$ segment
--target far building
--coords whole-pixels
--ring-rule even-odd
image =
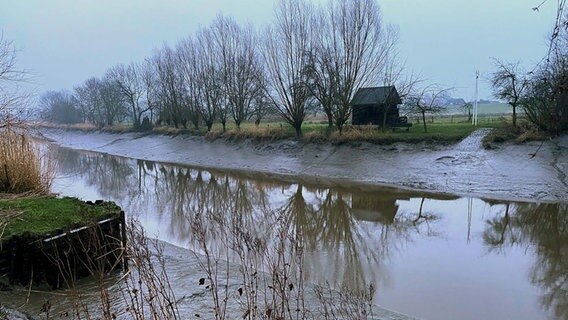
[[[375,125],[383,125],[383,120],[386,113],[387,120],[386,124],[397,123],[399,120],[399,111],[398,107],[402,102],[395,86],[383,86],[379,87],[374,87],[360,88],[355,95],[351,102],[352,112],[352,125],[366,125],[370,124]]]

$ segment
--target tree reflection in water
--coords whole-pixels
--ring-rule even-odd
[[[512,204],[506,203],[505,208],[501,215],[487,221],[483,237],[485,243],[489,250],[503,251],[506,247],[517,246],[521,247],[528,251],[535,251],[537,258],[530,273],[530,281],[541,288],[543,293],[540,300],[542,309],[548,310],[558,319],[568,319],[568,204],[564,203],[556,204],[547,203],[543,204],[528,203],[520,204]]]
[[[277,212],[282,219],[287,233],[299,235],[303,242],[305,274],[307,280],[316,283],[328,282],[352,290],[363,290],[371,283],[380,283],[387,275],[384,265],[390,254],[402,247],[419,234],[427,236],[436,235],[432,223],[440,218],[425,210],[423,197],[418,213],[399,210],[398,201],[416,195],[394,190],[368,190],[360,188],[326,188],[315,185],[285,182],[274,179],[260,179],[215,171],[209,171],[185,167],[76,151],[53,147],[52,152],[56,157],[59,164],[59,174],[65,176],[76,175],[82,177],[104,197],[118,202],[129,214],[140,217],[142,221],[151,220],[162,226],[159,232],[195,250],[199,250],[190,224],[196,213],[211,219],[230,221],[237,219],[244,232],[270,246],[276,237],[275,218]],[[221,226],[228,227],[228,223],[208,223],[207,236],[208,245],[218,252],[224,244],[220,239],[222,234],[227,234],[228,230],[215,230]]]

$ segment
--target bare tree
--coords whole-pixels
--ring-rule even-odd
[[[104,123],[109,126],[112,126],[125,120],[128,114],[125,100],[117,83],[106,75],[103,79],[99,88],[102,105],[101,113],[104,119]]]
[[[199,115],[192,105],[183,100],[184,96],[183,79],[180,70],[179,56],[173,49],[165,44],[162,49],[158,50],[154,55],[152,59],[154,66],[154,71],[157,75],[156,83],[158,87],[161,107],[159,118],[159,122],[164,121],[168,124],[172,124],[177,128],[181,125],[186,129],[188,119],[197,119],[195,123],[199,124]]]
[[[214,91],[216,71],[214,66],[210,62],[215,62],[207,58],[213,54],[207,51],[207,41],[195,39],[189,37],[179,42],[176,49],[178,57],[178,65],[182,81],[184,110],[197,131],[200,121],[204,119],[209,131],[216,116],[220,97],[218,90]],[[205,32],[201,29],[200,32]],[[207,74],[211,72],[214,74]]]
[[[319,15],[316,42],[316,70],[321,70],[315,74],[322,74],[318,78],[323,81],[321,87],[334,92],[325,100],[318,97],[325,109],[331,102],[331,111],[335,125],[340,131],[351,116],[351,107],[350,103],[357,89],[378,82],[381,71],[385,68],[397,41],[397,33],[391,28],[384,25],[380,13],[379,6],[375,0],[334,0],[329,2],[325,13]]]
[[[264,75],[258,51],[258,42],[255,31],[251,25],[242,27],[232,19],[221,16],[218,16],[216,20],[211,27],[212,37],[216,44],[215,53],[221,64],[222,78],[226,95],[226,100],[230,108],[232,117],[237,127],[240,128],[241,123],[247,120],[251,117],[253,109],[253,102],[264,92]]]
[[[112,68],[107,71],[107,76],[109,80],[115,82],[117,86],[130,108],[130,116],[133,122],[133,127],[136,129],[140,127],[142,118],[143,115],[150,110],[150,106],[144,103],[145,101],[143,98],[145,89],[143,75],[143,70],[141,66],[131,62],[129,65],[118,65]]]
[[[215,54],[215,48],[212,33],[209,29],[203,29],[198,35],[197,39],[198,49],[197,62],[195,66],[197,69],[197,82],[201,100],[200,106],[202,118],[206,124],[208,132],[210,131],[214,122],[217,118],[217,114],[223,99],[222,63],[217,58]]]
[[[389,90],[385,101],[388,101],[383,106],[383,117],[382,130],[386,131],[388,116],[394,103],[389,103],[395,99],[396,99],[395,94],[404,102],[408,98],[416,91],[416,87],[423,81],[419,76],[413,73],[406,73],[406,65],[398,60],[398,53],[394,48],[390,56],[387,60],[383,69],[383,83],[387,86],[391,86],[396,88],[396,90]]]
[[[472,115],[473,108],[473,104],[471,102],[467,102],[461,106],[461,109],[467,114],[468,118],[468,120],[466,121],[471,122],[472,120],[473,113]]]
[[[160,93],[157,74],[154,71],[154,62],[150,59],[145,59],[143,63],[139,65],[139,76],[144,87],[143,89],[144,95],[143,99],[144,101],[144,105],[146,105],[150,114],[150,122],[154,123],[154,113],[159,110],[161,110],[160,105],[161,104]]]
[[[528,82],[522,70],[521,70],[518,62],[514,63],[505,63],[499,60],[495,59],[494,62],[497,69],[491,76],[491,84],[494,91],[494,96],[499,99],[505,100],[511,106],[513,111],[512,118],[513,127],[517,127],[517,109],[521,104],[523,96],[527,90]]]
[[[30,96],[29,94],[22,91],[18,84],[27,80],[27,71],[17,68],[16,64],[17,60],[16,50],[12,42],[4,38],[3,34],[0,30],[0,129],[12,125],[21,125],[20,119],[24,112],[24,106]]]
[[[276,7],[275,24],[266,28],[263,54],[267,71],[267,77],[270,85],[267,94],[284,120],[294,128],[297,136],[302,136],[301,126],[306,117],[306,103],[311,95],[307,86],[308,76],[305,71],[309,65],[313,24],[313,7],[309,5],[303,0],[280,0]]]
[[[309,89],[311,94],[318,102],[326,115],[328,123],[328,128],[332,128],[334,124],[333,117],[333,109],[335,102],[336,95],[335,97],[338,76],[333,65],[330,52],[322,46],[317,46],[312,52],[308,59],[310,59],[308,67],[305,71],[308,76],[308,82],[307,86]],[[325,21],[326,17],[319,17],[317,22]],[[317,29],[321,30],[322,28],[318,26]]]
[[[252,119],[254,119],[254,123],[257,127],[258,126],[263,118],[268,114],[272,112],[274,108],[273,108],[269,99],[263,94],[261,94],[255,98],[254,103],[253,101]]]
[[[126,117],[127,111],[125,102],[119,88],[116,83],[106,76],[103,80],[96,78],[87,79],[84,84],[75,88],[75,96],[77,104],[84,120],[96,124],[99,128],[107,125],[111,126],[123,121]]]
[[[430,85],[422,88],[414,93],[410,94],[405,101],[406,109],[411,113],[417,114],[421,115],[424,129],[424,132],[427,132],[426,114],[435,114],[440,112],[445,109],[442,102],[439,98],[444,95],[450,91],[448,88],[442,89],[432,85]]]
[[[523,108],[528,120],[537,127],[542,130],[554,134],[559,135],[563,132],[568,130],[568,52],[558,52],[553,54],[550,63],[536,70],[530,80],[527,91],[523,100]]]
[[[70,92],[64,91],[48,91],[41,96],[39,101],[40,115],[43,119],[58,123],[69,124],[81,122],[81,115],[77,106],[78,104],[76,99]]]
[[[93,78],[88,79],[81,85],[74,88],[76,99],[84,122],[92,123],[100,127],[104,126],[105,123],[103,113],[102,115],[103,105],[100,93],[100,89],[103,83],[98,79],[93,77]]]

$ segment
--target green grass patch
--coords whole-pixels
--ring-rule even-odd
[[[13,236],[32,236],[54,235],[73,228],[90,224],[106,218],[119,217],[121,209],[115,204],[111,202],[105,202],[95,205],[88,204],[78,199],[68,197],[62,198],[50,197],[12,199],[0,200],[0,232],[3,231],[0,241],[6,240]]]

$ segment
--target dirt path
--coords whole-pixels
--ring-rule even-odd
[[[517,200],[558,201],[568,201],[568,187],[567,182],[568,136],[545,142],[534,159],[530,156],[539,146],[540,142],[521,144],[505,144],[494,150],[486,150],[481,147],[481,140],[488,131],[480,129],[459,143],[451,146],[440,146],[429,144],[396,144],[388,146],[380,146],[364,143],[358,146],[341,146],[310,144],[304,145],[295,141],[283,141],[267,144],[255,144],[251,142],[232,143],[222,140],[210,142],[201,137],[189,136],[179,136],[175,137],[132,133],[122,134],[94,133],[47,129],[40,132],[47,138],[64,147],[101,152],[133,158],[190,165],[200,167],[240,171],[257,172],[268,175],[283,175],[297,179],[307,179],[324,180],[328,183],[340,183],[346,180],[370,184],[380,184],[448,193]]]

